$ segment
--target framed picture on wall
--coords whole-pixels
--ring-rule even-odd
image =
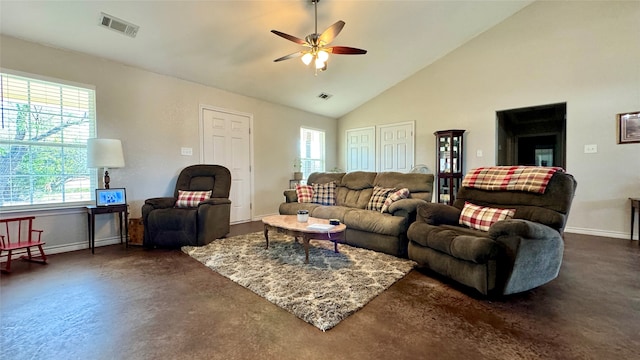
[[[618,144],[633,143],[640,143],[640,111],[636,112],[624,113],[617,114]]]

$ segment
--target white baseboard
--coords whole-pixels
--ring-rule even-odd
[[[263,217],[274,215],[279,215],[279,213],[273,213],[269,214],[255,215],[252,220],[253,221],[261,221]]]
[[[71,243],[59,245],[48,246],[46,245],[42,247],[46,255],[61,253],[80,250],[86,250],[90,249],[88,240],[84,241]],[[95,247],[97,247],[116,244],[120,244],[120,235],[113,237],[95,240]]]
[[[571,233],[587,235],[599,236],[603,237],[616,238],[628,240],[630,239],[630,233],[621,232],[604,230],[592,229],[572,227],[566,227],[564,232]],[[635,238],[635,233],[634,236],[634,240],[637,241]]]

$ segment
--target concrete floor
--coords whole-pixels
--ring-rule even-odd
[[[489,300],[433,274],[415,270],[334,328],[324,333],[251,292],[214,272],[177,250],[147,250],[137,247],[126,249],[118,245],[97,248],[94,256],[87,250],[49,256],[48,266],[15,261],[12,274],[0,276],[0,358],[6,359],[402,359],[640,359],[640,247],[636,241],[567,234],[565,256],[559,278],[535,290],[497,300]],[[232,226],[232,235],[262,230],[260,222]]]

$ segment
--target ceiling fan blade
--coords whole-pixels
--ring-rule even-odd
[[[332,42],[338,35],[341,31],[345,25],[344,21],[340,20],[335,23],[328,28],[320,35],[319,40],[319,44],[324,45],[326,45]]]
[[[295,53],[289,54],[274,60],[274,62],[277,62],[294,58],[299,57],[300,57],[305,53],[301,51]]]
[[[341,46],[332,46],[334,47],[325,48],[324,50],[330,53],[336,54],[355,55],[366,54],[367,50],[360,49],[356,48]]]
[[[281,37],[296,43],[303,45],[307,44],[308,45],[305,41],[299,38],[282,32],[275,30],[271,30],[271,32]]]

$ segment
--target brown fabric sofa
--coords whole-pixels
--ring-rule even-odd
[[[327,219],[338,219],[347,226],[345,236],[347,244],[386,253],[400,257],[407,257],[407,231],[409,226],[415,219],[416,210],[417,206],[432,200],[433,174],[400,173],[396,172],[364,172],[358,171],[347,173],[314,173],[309,176],[307,183],[325,184],[333,181],[337,185],[335,193],[336,205],[330,206],[313,203],[298,203],[296,190],[288,190],[284,192],[285,202],[280,205],[279,212],[284,215],[294,215],[299,210],[308,210],[311,217]],[[408,188],[410,192],[409,198],[399,200],[390,205],[388,214],[365,209],[371,197],[375,186],[400,189]]]
[[[562,236],[577,184],[572,175],[557,171],[550,179],[545,192],[541,194],[521,191],[492,191],[463,187],[459,191],[453,206],[437,203],[421,205],[417,211],[417,218],[408,231],[408,257],[420,265],[488,295],[501,295],[522,292],[542,285],[556,278],[562,261],[564,245]],[[478,206],[516,210],[513,218],[496,222],[486,231],[476,230],[457,224],[466,200]]]

